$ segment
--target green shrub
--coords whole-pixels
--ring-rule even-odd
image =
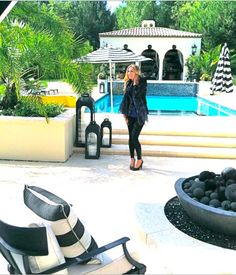
[[[219,60],[221,45],[219,45],[214,48],[208,51],[209,52],[203,51],[202,51],[200,55],[198,55],[192,56],[187,59],[186,65],[188,69],[188,80],[192,80],[193,76],[198,80],[208,81],[212,79],[213,76],[216,69],[217,63]]]
[[[19,116],[30,117],[46,117],[44,118],[54,117],[64,112],[65,111],[65,107],[64,106],[60,104],[50,103],[43,103],[40,97],[34,96],[25,96],[20,98],[14,109],[8,109],[2,110],[0,114],[3,115]]]
[[[233,76],[233,84],[236,85],[236,76]]]
[[[50,103],[50,104],[48,103],[46,104],[44,104],[45,110],[47,114],[48,117],[54,117],[64,112],[65,110],[64,105],[60,104]]]

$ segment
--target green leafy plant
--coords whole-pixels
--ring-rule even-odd
[[[73,60],[86,52],[91,48],[88,43],[76,38],[62,17],[59,17],[53,9],[48,5],[44,3],[39,5],[36,3],[18,3],[10,15],[0,26],[0,82],[5,88],[4,95],[0,101],[0,107],[3,109],[15,109],[21,96],[22,90],[32,90],[37,92],[40,87],[42,78],[49,76],[50,79],[59,78],[64,80],[72,85],[77,94],[90,90],[92,84],[89,75],[91,75],[91,65],[74,63]],[[38,80],[33,82],[28,81],[31,78]]]
[[[200,78],[198,76],[198,72],[196,56],[192,56],[188,58],[186,62],[186,67],[188,68],[187,79],[189,81],[193,81],[194,77],[196,79]]]
[[[232,50],[231,52],[230,50],[230,58],[231,66],[232,74],[235,75],[236,75],[236,50]]]
[[[191,81],[195,78],[197,80],[209,81],[211,80],[216,69],[217,63],[219,60],[220,53],[221,49],[221,45],[218,45],[218,46],[206,52],[207,51],[202,51],[200,55],[198,56],[192,56],[187,59],[186,65],[188,69],[188,74],[187,78]]]
[[[211,81],[212,77],[212,76],[207,73],[203,73],[200,78],[201,81]]]
[[[236,85],[236,75],[234,75],[233,78],[233,84]]]
[[[27,95],[28,94],[33,94],[35,95],[43,89],[44,89],[48,86],[43,85],[38,79],[30,78],[27,77],[25,80],[25,78],[21,78],[21,82],[20,80],[21,86],[21,91],[22,93]]]
[[[0,110],[0,114],[3,115],[19,116],[28,117],[46,117],[46,118],[48,122],[48,118],[57,116],[65,111],[65,107],[63,105],[59,104],[47,103],[43,103],[40,97],[36,96],[22,96],[19,100],[14,109],[11,108]]]
[[[5,86],[0,84],[0,96],[4,94],[5,92]]]

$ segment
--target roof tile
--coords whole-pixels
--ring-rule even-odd
[[[203,34],[184,31],[177,30],[168,28],[158,27],[137,27],[133,28],[125,29],[101,33],[98,35],[101,37],[125,37],[174,37],[202,37],[202,35]]]

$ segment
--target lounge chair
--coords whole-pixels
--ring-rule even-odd
[[[146,266],[134,259],[138,257],[136,250],[129,254],[126,244],[129,240],[127,236],[100,247],[92,236],[87,230],[74,211],[73,206],[54,194],[46,190],[36,186],[29,186],[25,185],[24,192],[24,204],[38,216],[42,218],[41,222],[32,223],[27,227],[14,226],[5,222],[0,219],[0,251],[9,264],[8,271],[12,274],[54,274],[52,273],[73,275],[90,274],[144,274],[146,271]]]
[[[51,235],[51,230],[46,226],[38,227],[33,224],[31,227],[19,227],[8,224],[0,220],[0,251],[8,263],[8,270],[10,274],[53,274],[56,272],[60,272],[56,274],[139,274],[145,274],[146,270],[146,266],[136,261],[130,254],[127,249],[126,243],[130,240],[127,236],[105,245],[95,249],[79,257],[67,260],[60,258],[61,255],[58,244],[53,242],[57,239]],[[122,260],[118,259],[109,260],[99,264],[87,264],[87,262],[97,255],[105,255],[110,250],[119,246],[122,246],[124,255]],[[51,255],[56,253],[56,255]],[[106,256],[105,258],[110,258]]]

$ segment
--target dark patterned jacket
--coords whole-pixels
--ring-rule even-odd
[[[132,108],[132,104],[134,104],[136,111],[139,124],[144,124],[148,119],[148,111],[146,99],[147,82],[146,79],[140,77],[139,84],[137,85],[133,85],[133,82],[130,80],[127,81],[126,89],[119,109],[121,113],[127,116],[129,116],[130,113]]]

